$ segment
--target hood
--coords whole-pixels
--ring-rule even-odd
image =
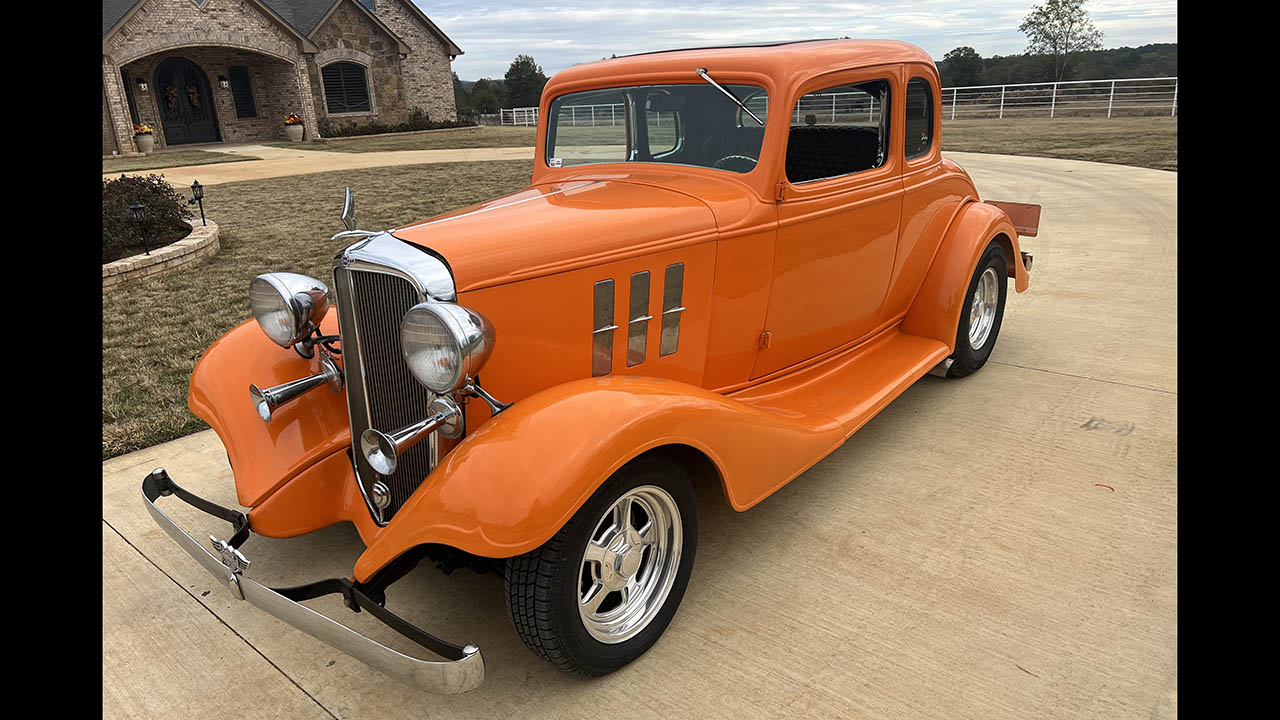
[[[663,188],[614,180],[575,180],[532,187],[503,197],[461,209],[390,231],[395,237],[429,248],[443,257],[450,266],[459,293],[714,239],[716,231],[715,217],[704,203],[686,194]]]

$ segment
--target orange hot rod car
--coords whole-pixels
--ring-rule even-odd
[[[484,679],[480,651],[438,639],[386,609],[385,589],[425,558],[447,571],[460,567],[503,572],[511,621],[528,647],[561,669],[591,675],[613,671],[644,653],[670,624],[691,575],[698,533],[693,482],[717,482],[733,509],[746,511],[823,458],[926,372],[959,378],[981,368],[998,338],[1010,277],[1019,292],[1028,287],[1031,256],[1020,251],[1018,236],[1035,234],[1040,206],[981,202],[966,171],[941,156],[939,74],[926,52],[901,42],[830,40],[650,53],[577,65],[552,77],[542,95],[532,183],[515,194],[380,233],[356,229],[349,189],[330,283],[292,273],[261,274],[249,286],[254,318],[220,338],[201,358],[190,381],[189,407],[215,429],[227,449],[243,513],[195,497],[157,468],[142,481],[147,509],[177,542],[242,599],[400,679],[437,692],[466,692]],[[349,577],[272,589],[248,578],[241,547],[249,536],[291,537],[342,521],[352,522],[366,546]],[[402,655],[299,603],[334,592],[354,611],[365,610],[443,660]],[[198,543],[156,506],[170,494],[233,524],[231,537]]]

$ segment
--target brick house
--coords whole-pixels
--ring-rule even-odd
[[[378,122],[386,124],[405,122],[416,108],[425,111],[431,120],[456,120],[450,61],[463,52],[410,0],[103,0],[103,154],[136,155],[132,127],[135,123],[152,125],[157,147],[206,142],[284,141],[284,115],[295,112],[304,119],[306,138],[318,137],[322,128]]]

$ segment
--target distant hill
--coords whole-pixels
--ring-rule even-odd
[[[471,91],[477,81],[473,80],[460,80],[460,83],[467,92]],[[505,89],[505,78],[492,78],[490,81]]]
[[[1081,53],[1071,59],[1064,80],[1074,80],[1153,77],[1169,77],[1177,75],[1177,43],[1163,43],[1144,45],[1136,48],[1124,47]],[[945,62],[937,62],[943,86],[966,85],[988,85],[1018,83],[1053,82],[1052,59],[1044,55],[1024,55],[998,56],[982,58],[983,66],[976,82],[955,82],[954,73],[949,71]]]

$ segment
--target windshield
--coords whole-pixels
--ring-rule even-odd
[[[690,165],[743,173],[755,169],[763,140],[764,128],[750,114],[767,121],[768,97],[763,87],[748,85],[724,85],[752,111],[745,114],[732,99],[710,84],[679,84],[634,86],[578,92],[561,96],[551,102],[545,160],[550,167],[616,162],[640,162]]]

